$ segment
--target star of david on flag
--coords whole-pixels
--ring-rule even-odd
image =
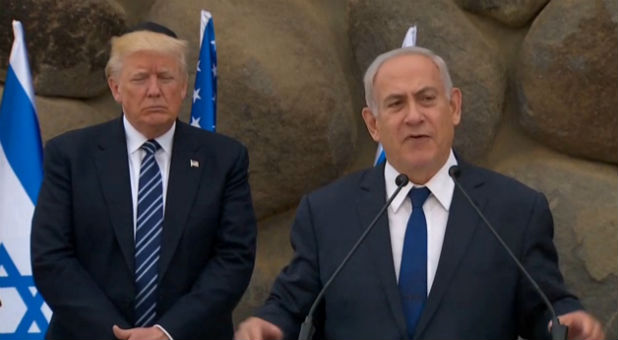
[[[199,59],[197,64],[195,84],[192,99],[192,105],[190,123],[193,126],[200,127],[206,130],[215,132],[216,128],[216,108],[217,86],[217,63],[214,25],[211,13],[207,11],[201,10],[200,50]]]
[[[403,40],[402,47],[406,47],[415,46],[416,44],[417,27],[414,25],[409,28]],[[374,161],[374,167],[386,161],[386,156],[382,144],[379,144],[377,149],[376,154]]]
[[[51,311],[34,285],[31,268],[29,247],[31,221],[43,175],[41,139],[34,101],[34,93],[22,25],[17,21],[13,21],[14,40],[10,57],[2,100],[0,104],[0,299],[2,303],[0,310],[0,339],[43,339],[51,315]]]

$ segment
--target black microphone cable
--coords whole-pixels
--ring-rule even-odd
[[[313,322],[313,316],[318,305],[326,291],[338,274],[343,268],[350,258],[355,252],[365,238],[372,229],[378,220],[383,214],[400,191],[409,182],[408,178],[405,174],[401,174],[396,177],[395,181],[397,188],[365,230],[330,277],[325,284],[315,299],[301,327],[299,334],[299,340],[307,340],[311,339],[314,333],[315,329]]]
[[[478,214],[495,237],[513,260],[519,269],[526,277],[533,286],[544,302],[552,315],[552,320],[551,335],[553,340],[567,340],[568,327],[564,325],[560,324],[559,320],[552,305],[547,297],[532,277],[517,258],[512,252],[505,242],[496,231],[477,206],[472,200],[457,179],[461,172],[458,166],[454,166],[450,167],[448,173],[453,180],[456,186],[464,196],[468,202]]]

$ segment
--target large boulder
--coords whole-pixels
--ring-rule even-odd
[[[285,0],[269,1],[268,6],[248,0],[231,2],[222,0],[210,2],[208,7],[214,18],[218,57],[219,94],[217,131],[235,137],[247,145],[251,158],[250,179],[257,215],[261,218],[287,209],[298,201],[301,195],[338,177],[347,165],[354,151],[356,132],[354,101],[356,96],[345,72],[352,59],[346,40],[337,39],[341,35],[332,33],[324,5],[300,0],[291,1]],[[203,5],[201,1],[172,2],[160,0],[153,5],[148,18],[166,25],[190,42],[190,65],[195,65],[199,41],[199,11]]]
[[[468,11],[490,17],[510,27],[520,27],[531,21],[542,8],[547,4],[549,0],[519,0],[515,1],[493,0],[455,0],[462,8]]]
[[[117,35],[125,30],[124,10],[113,1],[86,0],[82,1],[58,0],[3,0],[0,21],[6,29],[0,30],[0,51],[9,51],[13,38],[10,23],[12,19],[20,20],[24,26],[35,91],[38,95],[81,98],[95,97],[104,92],[107,87],[104,75],[104,67],[107,61],[110,37]],[[0,57],[0,68],[6,69],[9,55],[2,53]]]
[[[44,142],[66,131],[86,127],[107,121],[121,116],[121,109],[119,105],[114,102],[111,96],[104,96],[88,101],[82,101],[70,99],[45,97],[37,96],[36,101],[37,110],[42,138]]]
[[[117,3],[124,9],[126,15],[126,19],[128,26],[133,26],[139,22],[143,21],[149,10],[152,6],[156,0],[113,0]]]
[[[429,48],[443,57],[449,66],[454,85],[461,88],[463,92],[463,113],[462,122],[456,132],[455,147],[465,158],[473,160],[481,158],[487,151],[491,145],[501,117],[506,83],[505,70],[495,45],[486,40],[460,9],[451,0],[421,0],[417,1],[395,0],[387,3],[369,0],[349,0],[350,18],[349,34],[359,68],[364,71],[375,57],[381,53],[401,46],[404,35],[411,24],[416,24],[418,30],[417,45]]]
[[[510,158],[496,166],[496,170],[515,177],[534,188],[546,194],[554,217],[554,238],[560,257],[560,266],[568,288],[579,297],[586,308],[601,321],[609,339],[618,338],[618,324],[614,321],[617,314],[618,292],[616,288],[618,283],[618,223],[616,212],[618,201],[616,167],[561,156],[536,148]]]
[[[618,0],[563,0],[550,2],[533,23],[522,45],[518,74],[516,85],[521,124],[533,136],[545,144],[572,155],[618,164],[618,38]]]

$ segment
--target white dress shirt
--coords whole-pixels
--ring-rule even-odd
[[[423,205],[423,210],[426,216],[427,228],[427,295],[430,292],[440,258],[449,212],[455,185],[448,173],[449,168],[457,163],[452,150],[444,166],[424,185],[415,184],[410,181],[393,200],[387,212],[388,217],[393,259],[397,281],[399,280],[399,275],[404,239],[408,221],[412,212],[412,206],[411,201],[407,195],[413,187],[428,187],[431,193]],[[384,173],[387,198],[391,196],[396,189],[395,178],[400,174],[387,161]]]

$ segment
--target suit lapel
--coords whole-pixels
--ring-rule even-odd
[[[388,304],[402,337],[406,337],[406,325],[401,302],[399,290],[397,285],[392,254],[387,211],[379,219],[365,240],[371,252],[375,272],[380,280],[382,287],[382,291],[385,293]],[[372,169],[367,172],[361,181],[361,188],[357,206],[360,222],[359,227],[363,232],[375,217],[382,205],[386,203],[385,193],[384,172],[384,165]]]
[[[177,120],[174,138],[167,190],[165,213],[164,217],[162,246],[159,268],[160,277],[162,278],[171,261],[173,255],[186,225],[189,213],[192,207],[199,184],[200,177],[203,171],[203,167],[207,166],[205,159],[201,159],[195,152],[199,147],[191,136],[191,127]]]
[[[123,256],[130,271],[134,272],[134,246],[133,223],[133,215],[126,138],[121,118],[110,122],[107,131],[103,132],[97,143],[97,149],[94,155],[97,173],[108,209],[113,228]]]
[[[475,231],[481,220],[459,189],[455,187],[439,262],[431,290],[425,307],[415,331],[415,338],[419,337],[432,318],[451,282],[452,278],[472,239]],[[460,160],[461,175],[459,179],[460,183],[480,209],[485,205],[487,199],[479,194],[483,181],[473,169]]]

